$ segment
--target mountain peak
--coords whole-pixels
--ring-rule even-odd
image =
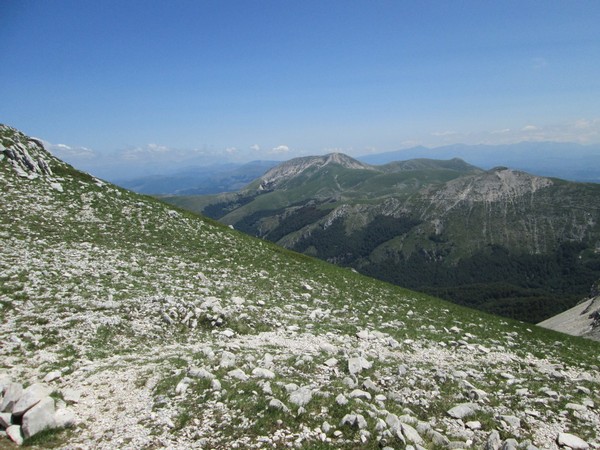
[[[281,183],[308,172],[313,172],[328,166],[339,166],[346,169],[369,170],[374,170],[372,166],[361,162],[349,156],[342,153],[332,153],[324,155],[303,157],[296,158],[286,161],[271,169],[260,178],[260,187],[263,189],[272,189],[280,185]]]

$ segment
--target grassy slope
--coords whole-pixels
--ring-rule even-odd
[[[241,234],[209,220],[94,180],[55,161],[53,179],[21,180],[4,159],[0,163],[0,186],[3,192],[0,225],[0,335],[4,343],[1,367],[12,376],[32,383],[58,367],[63,373],[59,389],[81,389],[85,401],[73,406],[81,422],[75,432],[50,435],[42,446],[72,445],[93,448],[192,447],[201,445],[219,448],[254,445],[267,435],[279,445],[294,441],[313,449],[322,438],[320,428],[325,420],[341,431],[339,436],[328,434],[322,448],[377,448],[376,417],[385,418],[385,411],[429,421],[450,437],[461,426],[446,416],[445,409],[465,399],[459,380],[449,374],[458,369],[468,371],[470,381],[491,395],[476,418],[484,421],[484,430],[470,434],[480,444],[492,428],[501,427],[494,413],[516,413],[531,405],[527,398],[516,398],[513,391],[523,385],[536,395],[543,386],[565,393],[542,409],[543,420],[557,429],[570,429],[591,440],[599,429],[583,419],[557,417],[556,409],[582,397],[574,391],[578,383],[596,392],[599,344],[483,314],[383,283]],[[256,377],[243,382],[230,378],[218,362],[224,350],[237,354],[236,366],[249,373],[270,355],[274,361],[273,396],[290,405],[283,385],[293,382],[316,392],[304,411],[288,413],[267,409],[269,398]],[[348,374],[346,358],[359,352],[375,364],[359,376],[359,382],[368,377],[376,381],[386,399],[380,403],[355,399],[342,407],[333,401],[339,393],[350,394],[342,379]],[[205,366],[219,378],[225,389],[214,393],[203,380],[193,379],[185,395],[174,392],[189,367]],[[357,411],[366,417],[371,435],[362,445],[359,430],[338,424],[344,414]],[[383,332],[383,337],[361,342],[353,334],[364,328]],[[514,373],[521,383],[501,387],[500,371]],[[523,434],[548,444],[554,439],[531,428]],[[322,364],[333,356],[340,361],[335,372]],[[410,373],[398,377],[398,365],[405,364]],[[51,188],[50,181],[61,183],[64,193]],[[562,378],[547,378],[555,369],[565,374]],[[216,300],[221,308],[202,307]],[[218,316],[223,323],[212,326]]]

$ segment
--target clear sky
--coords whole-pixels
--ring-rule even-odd
[[[504,143],[525,140],[548,140],[600,143],[600,0],[437,1],[219,0],[169,1],[3,0],[0,6],[0,50],[3,58],[0,76],[0,121],[48,141],[58,151],[79,153],[83,159],[111,153],[132,162],[159,155],[175,158],[187,152],[241,160],[279,158],[338,150],[354,155],[395,150],[418,144],[433,146],[451,143]]]

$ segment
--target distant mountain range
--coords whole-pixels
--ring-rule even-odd
[[[383,164],[394,161],[416,158],[427,158],[442,159],[457,157],[484,169],[488,169],[498,166],[505,166],[541,176],[562,178],[573,181],[594,182],[600,182],[600,145],[583,145],[575,143],[545,142],[520,142],[522,143],[499,145],[477,145],[455,144],[433,148],[429,148],[420,146],[392,152],[367,155],[356,158],[370,164]]]
[[[396,161],[427,158],[432,159],[445,159],[460,158],[469,163],[484,169],[490,169],[496,166],[504,166],[541,176],[554,177],[573,181],[600,182],[600,146],[586,146],[573,143],[539,142],[523,142],[518,144],[500,145],[468,145],[458,144],[433,148],[419,146],[392,152],[367,155],[355,158],[359,161],[374,165],[381,165]],[[246,164],[234,163],[203,165],[197,164],[173,172],[172,163],[166,166],[162,173],[155,167],[156,175],[125,177],[123,163],[119,163],[119,170],[114,170],[115,176],[106,176],[112,172],[105,168],[98,175],[128,189],[147,194],[177,194],[181,195],[208,194],[237,191],[281,162],[277,161],[254,161]]]
[[[491,312],[533,322],[538,322],[570,307],[586,295],[593,282],[600,278],[600,184],[572,182],[537,176],[503,167],[484,170],[457,158],[449,160],[416,159],[373,166],[341,154],[298,158],[279,164],[238,192],[212,196],[170,196],[164,200],[209,216],[246,232],[275,242],[288,248],[355,269],[365,274]]]

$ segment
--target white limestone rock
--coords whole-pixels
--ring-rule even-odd
[[[312,398],[312,391],[307,387],[300,387],[300,388],[291,393],[289,397],[290,402],[297,406],[304,406],[310,402]]]
[[[48,373],[43,379],[43,381],[47,383],[50,382],[54,381],[58,379],[62,376],[62,374],[60,370],[56,370]]]
[[[19,446],[23,444],[24,438],[22,430],[22,427],[19,425],[10,425],[6,430],[6,434],[13,442]]]
[[[0,404],[0,412],[7,412],[12,413],[14,407],[21,397],[23,393],[23,388],[21,384],[15,382],[11,382],[4,388],[4,396],[2,401]]]
[[[56,426],[55,417],[55,402],[53,398],[49,397],[45,397],[36,404],[32,408],[27,410],[23,416],[22,425],[23,436],[27,439],[39,432],[49,428],[53,428]]]
[[[560,446],[564,446],[569,447],[573,450],[585,450],[589,449],[589,444],[585,441],[577,436],[569,433],[559,433],[557,438],[557,442]]]
[[[56,428],[70,428],[75,426],[76,422],[76,418],[75,414],[71,409],[67,408],[60,408],[56,410],[54,417],[55,423]]]
[[[252,374],[254,377],[258,378],[267,379],[271,379],[275,378],[275,373],[270,370],[263,368],[258,367],[253,369]]]
[[[464,403],[455,406],[446,412],[447,414],[454,418],[458,419],[462,419],[469,416],[473,415],[477,411],[479,410],[479,405],[472,403]]]
[[[39,383],[35,383],[24,390],[22,395],[19,400],[14,406],[12,411],[13,415],[17,416],[21,416],[27,411],[34,406],[39,402],[46,397],[50,395],[51,389],[46,385]]]
[[[228,376],[242,381],[245,381],[249,379],[248,375],[243,371],[240,369],[235,369],[233,370],[228,372]]]
[[[1,427],[5,429],[12,425],[12,414],[10,413],[0,413],[0,427]]]

